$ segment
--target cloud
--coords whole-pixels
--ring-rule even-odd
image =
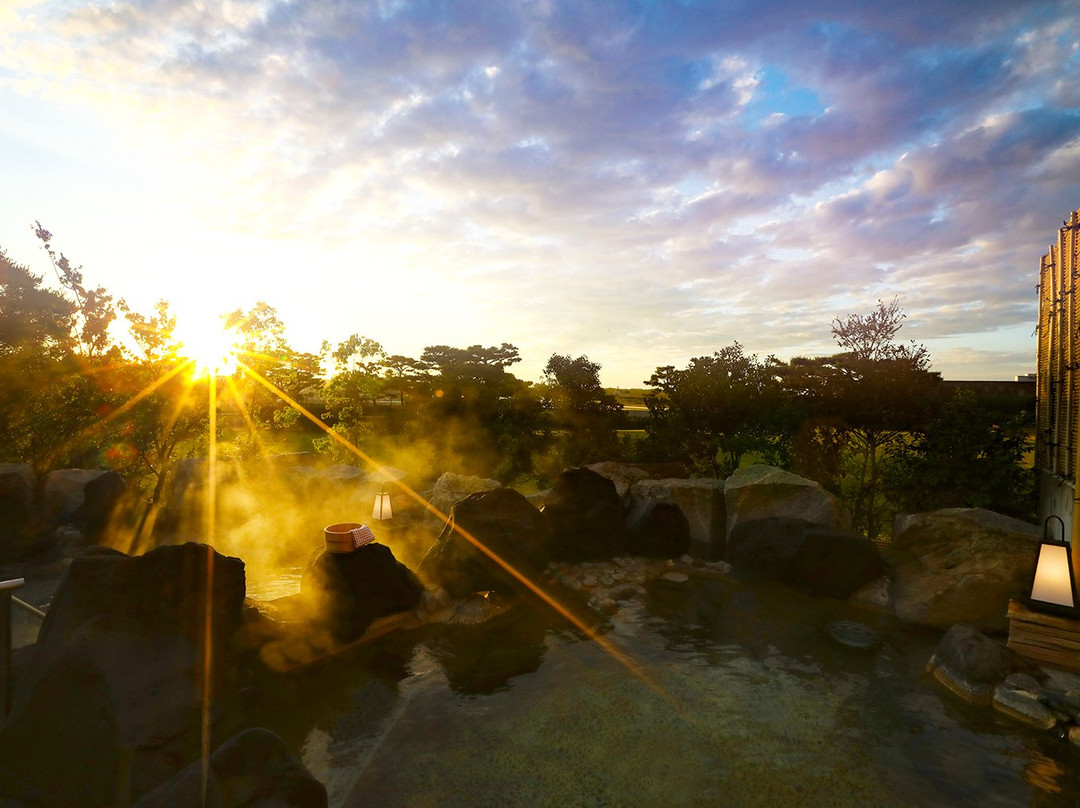
[[[586,353],[632,380],[692,352],[708,353],[738,338],[751,350],[789,354],[831,350],[830,319],[896,294],[926,338],[989,332],[1034,319],[1033,270],[1059,219],[1080,204],[1080,16],[1071,2],[910,2],[901,4],[758,2],[751,4],[602,4],[547,0],[505,4],[253,0],[218,4],[120,0],[110,4],[21,3],[8,10],[0,40],[0,88],[40,103],[71,107],[116,133],[117,146],[136,162],[155,203],[181,207],[202,228],[307,243],[321,256],[333,244],[408,287],[429,282],[431,271],[446,279],[447,308],[430,325],[467,337],[450,304],[469,308],[473,342],[513,340],[540,365],[551,352]],[[261,299],[294,294],[286,282],[266,272],[251,279]],[[347,287],[350,276],[330,267],[327,279]]]

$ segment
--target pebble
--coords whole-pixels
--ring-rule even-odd
[[[677,583],[683,583],[689,580],[689,576],[685,573],[674,571],[668,572],[660,576],[660,580],[662,580]]]
[[[1023,691],[1014,690],[1008,687],[999,686],[994,689],[992,702],[994,709],[1020,722],[1039,729],[1050,729],[1057,725],[1057,719],[1055,715],[1035,698]]]
[[[1040,691],[1040,686],[1037,680],[1033,677],[1027,674],[1014,672],[1008,675],[1004,680],[1004,684],[1011,689],[1036,694]]]

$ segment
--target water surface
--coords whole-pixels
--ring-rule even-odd
[[[331,806],[716,806],[1069,806],[1080,806],[1080,749],[1042,732],[1021,727],[987,710],[957,702],[921,671],[941,634],[908,627],[839,602],[806,598],[783,588],[693,579],[685,584],[653,583],[646,596],[620,603],[603,636],[631,655],[631,668],[547,612],[523,606],[477,626],[430,626],[365,646],[296,676],[289,698],[269,707],[266,723],[298,747],[305,765],[328,786]],[[841,647],[825,634],[823,627],[834,619],[857,619],[872,626],[885,642],[877,652]]]

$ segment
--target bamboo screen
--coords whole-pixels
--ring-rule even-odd
[[[1037,434],[1036,465],[1041,469],[1064,479],[1075,480],[1077,428],[1080,423],[1080,336],[1078,332],[1080,299],[1075,292],[1080,270],[1078,259],[1078,237],[1080,233],[1080,210],[1076,210],[1060,229],[1057,242],[1042,259],[1040,268],[1039,297],[1037,398]]]

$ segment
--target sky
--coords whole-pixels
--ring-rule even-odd
[[[1007,0],[620,2],[538,0],[499,3],[326,0],[235,2],[0,0],[0,249],[41,275],[53,272],[30,226],[38,219],[86,277],[147,314],[163,298],[189,323],[264,301],[276,308],[295,348],[311,352],[356,333],[378,340],[389,353],[418,356],[427,345],[515,344],[522,356],[514,375],[536,380],[552,353],[589,356],[607,386],[639,387],[658,366],[685,364],[738,341],[751,353],[783,359],[834,353],[830,322],[896,297],[908,316],[900,336],[929,346],[934,369],[949,379],[1009,379],[1034,370],[1038,261],[1080,199],[1080,3]]]

